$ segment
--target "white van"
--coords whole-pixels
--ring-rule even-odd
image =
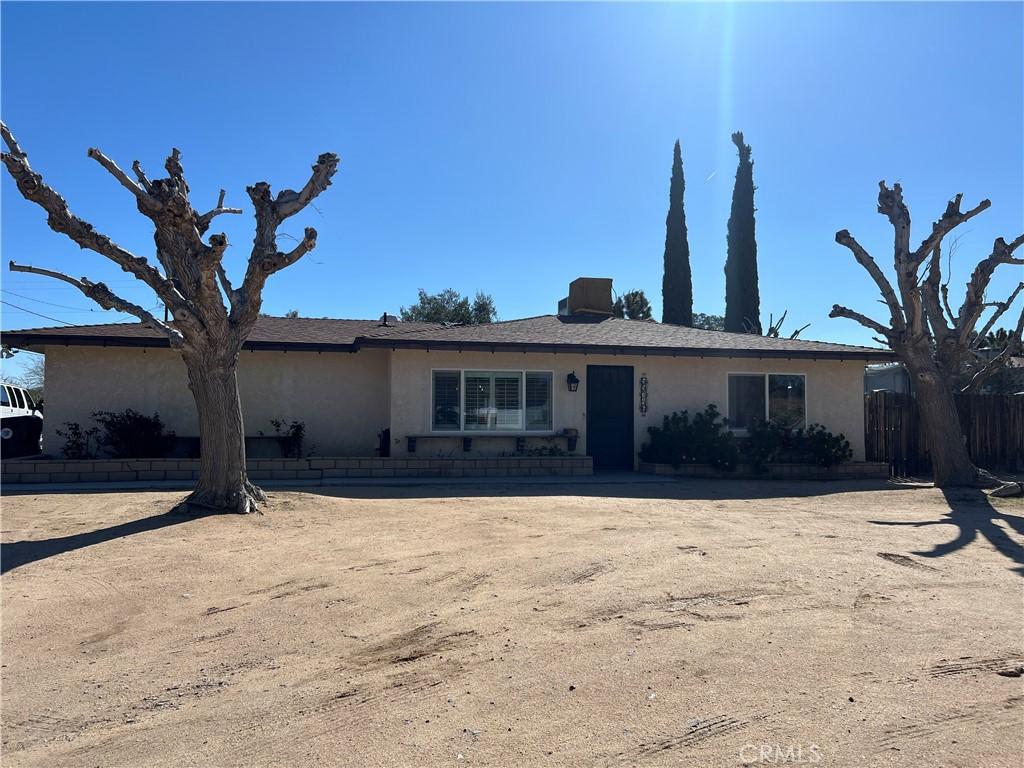
[[[41,407],[35,403],[30,393],[20,386],[4,383],[0,385],[0,453],[5,458],[38,454],[41,449],[42,415]]]

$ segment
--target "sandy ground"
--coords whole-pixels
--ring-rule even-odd
[[[1024,502],[893,486],[692,481],[670,485],[504,486],[312,489],[308,492],[274,492],[268,515],[180,520],[161,517],[181,493],[59,494],[3,498],[2,736],[4,766],[461,766],[680,766],[795,765],[852,766],[1022,766],[1024,701],[1022,638]]]

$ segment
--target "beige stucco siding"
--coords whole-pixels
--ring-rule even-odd
[[[388,424],[388,351],[365,350],[358,353],[274,352],[267,351],[243,352],[239,363],[239,385],[247,434],[273,433],[270,419],[305,421],[306,449],[320,455],[373,456],[378,443],[377,433]],[[132,408],[146,414],[158,412],[168,428],[183,436],[198,435],[195,408],[182,361],[174,351],[154,349],[81,347],[47,347],[46,352],[46,411],[44,421],[44,451],[57,453],[64,441],[54,433],[68,420],[91,426],[90,415],[93,411]]]
[[[553,371],[554,431],[572,427],[580,432],[578,452],[586,453],[587,365],[632,365],[634,370],[634,451],[647,439],[647,426],[659,424],[663,416],[678,410],[698,411],[711,402],[727,413],[727,376],[729,372],[806,373],[807,420],[846,434],[854,450],[854,460],[863,460],[863,362],[734,358],[689,358],[535,353],[436,352],[364,349],[358,352],[243,352],[239,362],[239,381],[247,434],[272,433],[271,418],[306,422],[306,450],[320,455],[372,456],[378,444],[377,432],[390,425],[392,432],[392,456],[406,456],[406,436],[431,433],[432,369],[521,370]],[[57,453],[63,442],[54,432],[67,420],[89,426],[92,411],[132,408],[147,414],[158,411],[168,427],[183,436],[197,435],[195,411],[181,358],[168,349],[47,347],[44,451]],[[461,437],[419,441],[416,455],[463,455]],[[514,452],[515,437],[473,441],[472,456]],[[639,412],[640,376],[648,378],[648,413]],[[569,393],[565,376],[574,370],[581,380],[578,392]],[[546,444],[542,438],[528,438],[528,447]]]
[[[727,377],[729,372],[798,373],[806,374],[807,423],[822,423],[831,431],[844,433],[852,445],[855,460],[864,460],[863,419],[863,361],[773,360],[769,359],[618,356],[604,355],[413,351],[399,349],[391,354],[391,422],[393,455],[406,455],[405,435],[422,435],[431,433],[431,371],[436,369],[515,370],[551,370],[554,374],[554,429],[575,428],[580,432],[579,452],[586,452],[586,365],[630,365],[634,367],[634,408],[635,450],[647,439],[647,426],[660,424],[663,416],[684,409],[694,412],[714,402],[724,414],[727,410]],[[462,454],[461,438],[418,440],[417,456]],[[471,456],[512,450],[515,439],[501,440],[474,440]],[[640,376],[648,378],[648,414],[639,413]],[[569,393],[565,376],[574,370],[581,381],[578,392]]]

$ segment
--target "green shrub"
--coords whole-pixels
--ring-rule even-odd
[[[279,419],[271,419],[271,424],[274,429],[277,440],[282,452],[282,456],[286,458],[302,458],[305,433],[305,424],[301,421],[292,421],[289,425]]]
[[[849,461],[853,454],[852,449],[844,434],[835,435],[825,429],[822,425],[812,424],[803,435],[807,453],[813,463],[826,468]]]
[[[65,458],[74,460],[89,459],[95,458],[95,438],[100,429],[96,428],[84,429],[78,422],[65,422],[63,425],[64,429],[57,429],[55,434],[65,439],[61,452]]]
[[[162,421],[156,412],[150,417],[129,408],[121,412],[98,411],[92,414],[92,419],[100,425],[100,430],[96,438],[97,445],[113,458],[160,458],[166,456],[172,446],[175,436],[174,432],[166,432]]]
[[[792,447],[792,431],[773,421],[758,420],[748,430],[747,437],[740,442],[742,459],[758,472],[764,472],[767,464],[775,461],[785,448]]]
[[[741,441],[741,456],[756,471],[764,471],[767,464],[784,462],[788,463],[813,464],[827,468],[852,459],[852,450],[844,434],[834,435],[819,424],[812,424],[806,429],[790,429],[776,422],[758,421],[748,431],[748,436]]]
[[[714,404],[710,404],[704,411],[695,414],[691,421],[687,410],[664,417],[662,427],[652,426],[647,429],[651,439],[641,447],[640,457],[643,462],[669,464],[678,469],[683,464],[709,464],[718,469],[728,471],[734,470],[738,461],[738,450],[732,435],[727,428],[727,422],[721,416]]]
[[[812,464],[826,468],[848,461],[852,458],[852,449],[844,434],[832,434],[819,424],[812,424],[806,429],[791,429],[777,422],[758,421],[749,429],[746,437],[736,441],[714,404],[690,418],[687,410],[664,417],[662,427],[648,427],[649,439],[641,448],[640,457],[643,462],[669,464],[677,469],[684,464],[709,464],[720,470],[732,471],[740,460],[759,472],[765,471],[768,464],[778,463]]]

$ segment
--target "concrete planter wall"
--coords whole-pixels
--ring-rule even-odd
[[[734,472],[719,471],[707,464],[684,464],[677,469],[668,464],[642,463],[638,466],[640,472],[651,474],[701,478],[744,479],[813,480],[886,479],[890,476],[888,464],[881,462],[859,462],[840,464],[827,469],[813,465],[801,464],[769,464],[763,472],[758,472],[748,465],[739,465]]]
[[[255,482],[263,480],[318,480],[347,477],[471,477],[587,475],[593,474],[592,458],[588,457],[508,457],[485,459],[391,458],[316,458],[294,459],[250,459],[247,463],[250,478]],[[84,460],[26,460],[4,461],[0,470],[0,478],[3,484],[194,480],[198,477],[199,461],[194,459]]]

